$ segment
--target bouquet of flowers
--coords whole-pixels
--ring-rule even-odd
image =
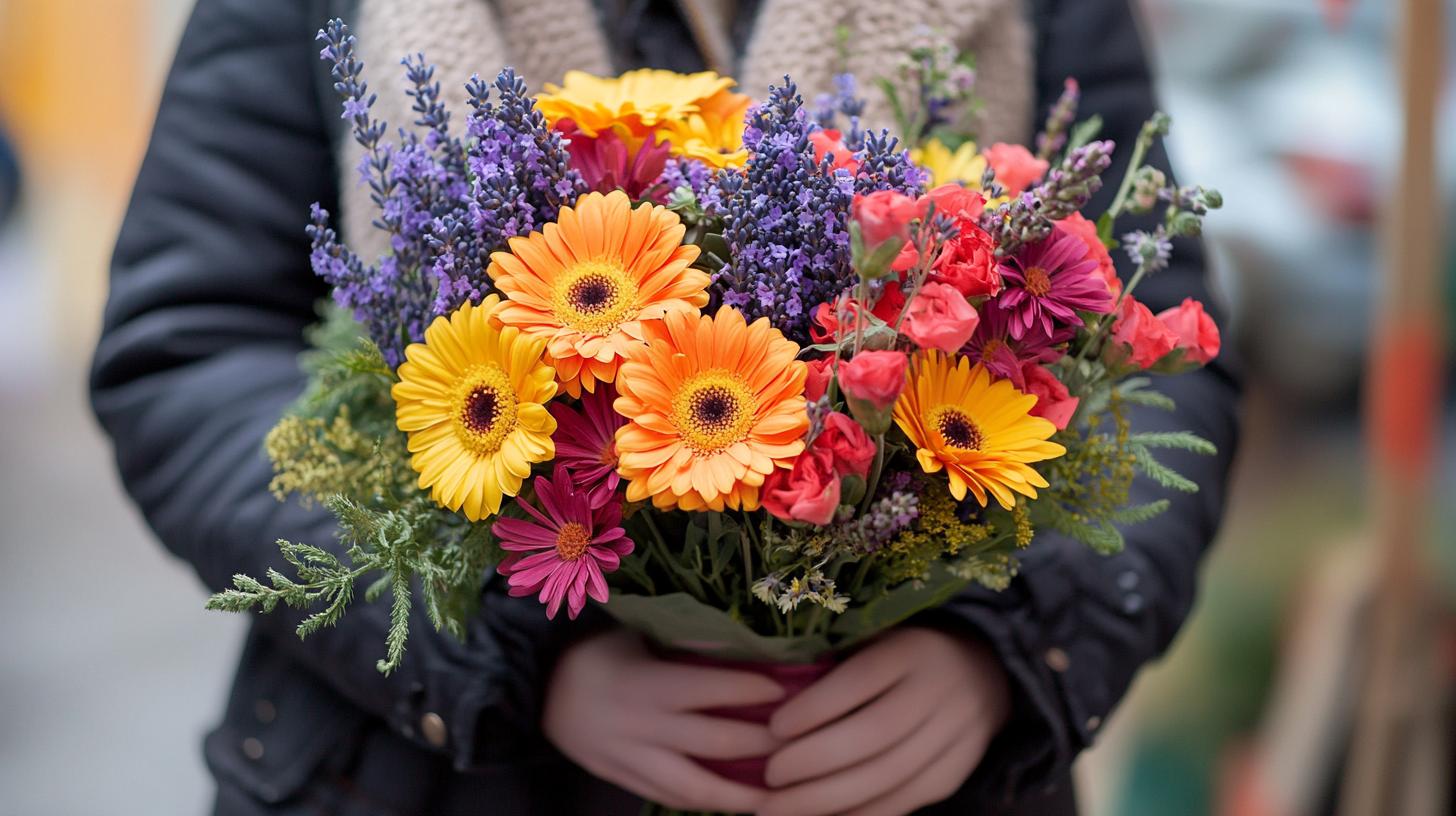
[[[1220,347],[1216,327],[1196,301],[1156,315],[1133,297],[1140,282],[1168,264],[1172,237],[1197,235],[1216,192],[1173,185],[1142,156],[1169,123],[1160,115],[1144,127],[1111,209],[1094,224],[1081,215],[1114,151],[1093,122],[1075,125],[1078,91],[1071,80],[1034,146],[976,146],[949,112],[971,110],[974,70],[956,51],[930,38],[907,54],[902,73],[879,82],[907,142],[862,127],[854,79],[842,75],[835,93],[806,106],[789,78],[756,105],[725,76],[643,70],[608,79],[573,72],[533,97],[512,70],[467,83],[470,108],[459,133],[424,56],[403,60],[416,125],[388,141],[345,25],[334,20],[319,35],[337,83],[389,249],[372,263],[343,246],[323,209],[314,207],[312,266],[334,293],[304,361],[312,384],[267,438],[277,496],[324,504],[338,517],[342,548],[278,542],[297,575],[239,576],[210,608],[316,607],[298,629],[303,637],[345,614],[362,578],[366,600],[391,595],[394,614],[378,669],[387,673],[405,658],[410,605],[422,602],[436,627],[461,634],[487,580],[506,580],[511,595],[539,597],[545,615],[577,617],[591,600],[665,649],[757,664],[817,664],[975,583],[1005,588],[1037,529],[1054,530],[1107,553],[1123,545],[1119,527],[1154,517],[1168,502],[1129,506],[1129,485],[1139,472],[1176,491],[1197,488],[1155,458],[1160,447],[1212,453],[1210,444],[1189,433],[1134,433],[1125,414],[1129,405],[1172,407],[1145,374],[1176,374],[1208,362]],[[1153,230],[1114,237],[1119,216],[1159,209],[1165,214]],[[1120,245],[1137,270],[1121,284],[1109,253]]]

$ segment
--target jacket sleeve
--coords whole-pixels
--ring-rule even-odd
[[[1161,654],[1174,638],[1193,603],[1199,564],[1219,525],[1228,471],[1237,441],[1236,406],[1239,388],[1230,345],[1210,367],[1175,378],[1155,378],[1155,386],[1177,401],[1177,412],[1143,411],[1132,416],[1134,430],[1191,430],[1216,444],[1218,456],[1170,455],[1159,457],[1201,486],[1197,494],[1172,493],[1143,478],[1133,485],[1133,502],[1170,498],[1171,509],[1153,521],[1125,528],[1126,548],[1120,555],[1103,556],[1078,543],[1053,534],[1039,535],[1023,556],[1021,574],[1004,593],[970,589],[933,615],[943,625],[966,627],[991,643],[1004,662],[1014,692],[1011,720],[992,745],[970,783],[992,797],[1016,797],[1063,775],[1080,750],[1087,747],[1142,665]],[[1103,137],[1117,141],[1117,161],[1104,177],[1108,183],[1089,207],[1093,214],[1107,209],[1126,167],[1138,130],[1156,108],[1150,72],[1128,0],[1040,0],[1032,5],[1038,32],[1038,110],[1044,115],[1060,92],[1064,78],[1075,75],[1083,90],[1081,117],[1100,115],[1104,121]],[[1205,278],[1203,246],[1195,240],[1177,243],[1172,267],[1140,284],[1136,296],[1156,312],[1192,296],[1214,309]],[[1149,161],[1172,176],[1163,144],[1151,151]],[[1142,223],[1126,217],[1119,230],[1153,224],[1151,217]],[[1119,271],[1128,277],[1127,258],[1118,257]]]
[[[336,172],[319,93],[317,49],[312,36],[327,18],[324,3],[293,0],[200,0],[182,38],[112,261],[110,296],[90,378],[94,411],[113,442],[123,484],[165,546],[192,564],[209,590],[226,588],[234,572],[262,576],[271,566],[289,574],[273,542],[280,537],[338,548],[329,513],[277,502],[266,490],[272,471],[262,452],[262,438],[304,386],[297,360],[316,300],[326,293],[309,269],[305,226],[310,202],[336,202]],[[350,701],[425,746],[419,723],[430,712],[447,724],[444,749],[461,769],[519,753],[535,733],[538,675],[555,641],[538,607],[489,591],[466,644],[437,632],[417,614],[404,664],[388,678],[375,671],[388,621],[388,606],[359,601],[337,626],[300,641],[293,631],[301,614],[285,609],[257,617],[255,624]]]

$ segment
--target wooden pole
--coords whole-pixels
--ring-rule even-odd
[[[1398,174],[1385,215],[1382,258],[1385,262],[1367,375],[1366,418],[1378,581],[1366,651],[1368,655],[1349,762],[1341,793],[1341,816],[1423,816],[1443,812],[1450,761],[1431,759],[1447,735],[1441,724],[1445,683],[1437,668],[1438,609],[1423,563],[1439,424],[1443,346],[1441,210],[1436,157],[1437,108],[1443,75],[1444,0],[1403,0],[1395,51],[1401,70],[1404,133]],[[1432,728],[1440,735],[1433,745]]]

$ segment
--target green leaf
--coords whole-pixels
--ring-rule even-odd
[[[1069,153],[1087,144],[1097,137],[1103,126],[1103,121],[1100,115],[1094,115],[1074,126],[1069,135],[1066,152]]]
[[[1124,390],[1119,393],[1120,398],[1125,402],[1130,404],[1154,408],[1171,412],[1177,408],[1174,400],[1159,391],[1138,389],[1140,390]]]
[[[1129,436],[1129,442],[1154,449],[1173,449],[1187,451],[1202,455],[1215,455],[1218,449],[1210,442],[1190,432],[1182,431],[1173,432],[1144,432],[1134,433]]]
[[[1133,443],[1130,448],[1135,458],[1137,468],[1165,488],[1187,493],[1196,493],[1199,489],[1198,485],[1155,459],[1147,447]]]
[[[1119,524],[1134,524],[1143,523],[1160,515],[1170,507],[1171,503],[1168,499],[1160,499],[1152,502],[1125,507],[1112,514],[1112,521]]]
[[[838,640],[836,646],[848,648],[900,623],[919,612],[943,604],[969,584],[969,579],[953,574],[943,560],[932,563],[929,577],[920,581],[907,581],[879,595],[852,606],[836,618],[830,630]]]
[[[409,616],[411,605],[411,593],[408,581],[397,578],[392,583],[393,595],[390,628],[386,636],[386,659],[378,661],[377,670],[386,675],[390,674],[402,661],[409,632]]]
[[[1113,219],[1110,213],[1103,213],[1096,222],[1098,238],[1109,248],[1115,248],[1117,245],[1112,236],[1113,223]]]
[[[830,651],[830,642],[824,636],[770,637],[759,634],[724,611],[707,605],[682,592],[656,596],[614,593],[603,608],[623,625],[641,633],[665,648],[690,652],[730,660],[782,663],[811,663]]]

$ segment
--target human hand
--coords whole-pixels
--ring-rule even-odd
[[[1005,673],[993,653],[981,643],[922,627],[898,629],[856,654],[781,707],[769,722],[772,735],[787,742],[768,760],[767,781],[774,789],[758,812],[759,816],[793,816],[902,814],[953,795],[979,763],[988,744],[1009,716],[1009,691]]]
[[[674,809],[720,812],[755,812],[768,792],[726,780],[697,765],[690,757],[733,759],[766,756],[781,745],[766,726],[694,713],[705,709],[771,703],[783,698],[783,690],[768,678],[752,673],[678,664],[652,656],[637,634],[617,629],[576,643],[563,654],[548,685],[542,724],[545,735],[566,756],[596,776],[654,802]]]

